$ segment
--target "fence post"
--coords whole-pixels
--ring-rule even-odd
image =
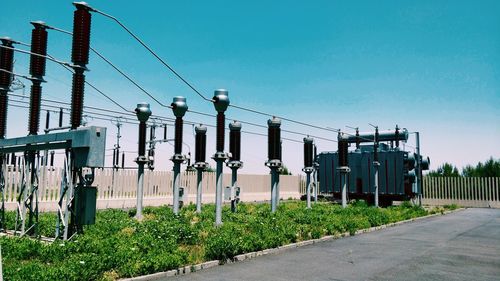
[[[498,178],[495,178],[494,180],[495,182],[494,187],[495,195],[495,199],[497,202],[500,201],[499,194],[499,189]]]

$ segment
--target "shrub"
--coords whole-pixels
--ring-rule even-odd
[[[227,205],[223,207],[224,225],[217,227],[213,226],[215,206],[211,204],[203,206],[203,212],[199,214],[195,212],[195,205],[189,205],[183,208],[179,215],[174,215],[169,207],[145,208],[143,221],[139,222],[134,219],[135,211],[109,210],[97,211],[96,224],[84,228],[84,234],[75,236],[73,240],[64,242],[59,240],[49,244],[27,238],[11,237],[0,237],[0,242],[4,259],[4,275],[7,280],[111,280],[169,270],[197,262],[216,259],[223,262],[239,254],[271,248],[299,241],[318,238],[348,231],[352,234],[361,229],[424,215],[428,213],[423,209],[404,202],[401,206],[385,208],[372,208],[363,201],[356,201],[345,209],[330,203],[315,204],[312,209],[306,209],[305,202],[292,201],[281,203],[276,213],[271,213],[269,204],[239,204],[237,213],[232,213]],[[52,236],[56,218],[54,214],[40,214],[40,232]],[[14,227],[15,213],[9,211],[6,215],[9,228]]]

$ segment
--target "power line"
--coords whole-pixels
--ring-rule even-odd
[[[13,48],[1,45],[0,46],[0,47],[20,52],[25,54],[32,55],[45,58],[58,64],[64,67],[64,68],[72,73],[74,73],[74,68],[78,68],[80,66],[73,65],[69,63],[56,59],[52,56],[48,55],[43,55],[23,50],[17,48]],[[129,112],[131,112],[107,95],[92,84],[87,81],[85,81],[85,83],[119,107],[123,110]],[[33,80],[29,77],[21,75],[17,75],[18,76],[29,80]],[[25,46],[29,46],[31,45],[25,43],[15,42]],[[10,72],[8,72],[14,75],[16,75],[17,74]],[[3,70],[7,72],[9,71]]]
[[[104,13],[93,8],[89,7],[91,11],[99,13],[114,20],[121,26],[144,47],[167,67],[179,78],[194,91],[205,100],[212,102],[214,101],[206,98],[170,66],[163,60],[139,38],[123,24],[119,20],[112,16]],[[124,77],[157,103],[164,107],[172,108],[171,106],[163,104],[128,75],[98,51],[90,46],[91,50]],[[334,130],[313,125],[283,117],[275,116],[284,120],[315,128],[321,129],[329,131],[337,132],[340,130]],[[335,140],[303,133],[282,129],[283,132],[306,136],[307,135],[319,139],[332,142],[336,142]],[[233,107],[267,116],[274,116],[276,115],[269,114],[254,110],[234,105],[232,105]],[[48,26],[46,27],[71,36],[73,33],[56,27]],[[210,117],[216,117],[215,115],[192,110],[188,110],[189,112],[200,115]],[[242,123],[255,126],[267,128],[266,126],[260,125],[250,122],[238,120]],[[94,89],[110,99],[110,98],[93,86],[90,86]],[[118,105],[123,109],[125,110],[122,106]],[[115,101],[111,99],[115,103]]]
[[[213,100],[207,98],[182,76],[171,66],[166,62],[123,23],[115,17],[113,16],[86,5],[89,10],[100,14],[113,20],[118,24],[130,35],[145,48],[177,77],[205,101],[214,102]],[[272,114],[241,106],[230,104],[231,107],[253,113],[270,117],[276,117],[289,122],[321,130],[340,133],[341,129],[334,129],[326,127],[323,127],[285,117]],[[90,49],[97,55],[143,92],[163,107],[172,107],[162,103],[126,74],[98,51],[91,47]],[[311,135],[282,129],[282,131],[294,134],[307,135],[321,140],[336,142],[335,140]],[[50,26],[46,27],[65,34],[71,35],[73,33],[62,29]],[[214,115],[209,114],[192,110],[189,111],[193,113],[205,116],[214,117]],[[241,123],[245,123],[251,125],[255,125],[250,122],[240,121]],[[351,134],[343,132],[344,134],[351,135]],[[366,139],[361,137],[360,137],[362,139]],[[99,92],[103,93],[96,89]]]
[[[80,66],[73,65],[67,62],[61,61],[52,57],[47,56],[35,53],[17,48],[9,47],[4,45],[0,45],[0,48],[3,48],[26,54],[32,55],[48,59],[59,64],[68,66],[72,68],[77,68]]]
[[[112,122],[116,118],[121,118],[126,119],[121,122],[128,124],[136,125],[139,123],[132,119],[121,116],[116,116],[103,113],[84,111],[85,116],[95,119],[99,120]],[[66,107],[62,107],[53,105],[41,104],[42,107],[47,108],[60,109],[64,109],[63,114],[69,115],[70,108]],[[24,105],[11,104],[11,106],[29,109],[29,106],[22,106],[30,104],[28,101],[16,100],[10,100],[13,102],[19,103]],[[207,124],[185,120],[185,125],[192,125],[201,124],[212,128],[216,128],[216,125]],[[250,131],[242,130],[242,133],[247,133],[245,134],[267,137],[267,135],[265,134]],[[282,139],[288,141],[298,143],[302,143],[302,141],[297,140],[289,138],[282,137]],[[19,95],[14,95],[15,96],[21,96]],[[56,110],[52,112],[57,112]],[[14,94],[10,94],[8,95],[12,95]]]
[[[158,60],[174,74],[178,78],[199,96],[206,101],[215,102],[211,99],[208,99],[190,83],[183,77],[171,66],[166,62],[157,54],[135,34],[119,20],[115,17],[111,15],[105,13],[94,8],[89,7],[91,11],[93,11],[111,19],[121,26],[122,28],[154,56]],[[300,121],[299,121],[284,117],[259,111],[241,106],[232,104],[228,105],[238,109],[243,110],[257,114],[264,115],[270,117],[277,117],[283,120],[294,123],[314,128],[331,132],[338,132],[341,130],[334,130]]]
[[[202,94],[176,71],[158,55],[148,46],[137,36],[128,28],[115,17],[98,10],[91,8],[91,11],[93,11],[111,19],[117,23],[128,33],[154,56],[166,67],[176,76],[203,99],[210,102],[214,102],[212,100],[207,98]]]
[[[117,71],[145,93],[146,94],[162,106],[171,108],[171,106],[167,106],[158,101],[155,97],[148,92],[131,78],[117,67],[109,60],[102,55],[97,51],[95,49],[91,48],[94,53],[95,53],[110,65]],[[332,132],[339,132],[340,130],[325,128],[303,122],[290,119],[274,115],[251,109],[250,109],[235,105],[231,105],[234,107],[240,109],[245,110],[262,115],[269,116],[275,116],[287,121],[303,125]],[[327,141],[336,142],[336,141],[327,138],[316,136],[309,134],[287,130],[282,129],[283,133],[284,132],[300,135],[306,135]],[[117,20],[115,19],[121,25],[145,47],[151,52],[159,59],[161,60],[157,55],[138,38]],[[90,86],[106,97],[125,111],[130,112],[123,107],[115,101],[94,86],[92,85]],[[210,114],[196,111],[192,110],[189,110],[190,112],[204,116],[215,117],[215,115]],[[266,126],[260,125],[250,122],[240,120],[239,122],[251,125],[260,127],[267,128]],[[63,33],[68,34],[73,34],[70,32],[58,28],[52,27],[48,27],[50,28]],[[184,82],[185,80],[176,73]],[[64,66],[66,64],[60,63]],[[170,66],[167,67],[172,70]],[[194,88],[189,84],[194,90]],[[206,101],[207,99],[203,97]]]
[[[90,47],[93,53],[94,53],[98,56],[118,72],[130,82],[133,84],[140,90],[152,99],[161,106],[164,107],[170,108],[172,107],[161,102],[157,99],[141,86],[132,79],[129,75],[124,72],[108,59],[94,48]],[[47,26],[48,29],[50,29],[69,35],[73,35],[73,33],[56,27],[51,26]]]

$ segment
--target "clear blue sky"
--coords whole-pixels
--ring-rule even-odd
[[[91,6],[118,17],[207,96],[211,96],[215,88],[228,88],[233,103],[325,126],[345,129],[345,125],[358,126],[363,130],[369,130],[368,122],[377,124],[382,128],[392,128],[397,124],[412,131],[421,131],[422,151],[431,157],[432,168],[446,161],[460,166],[485,160],[490,156],[500,158],[500,1],[143,1],[90,1]],[[203,101],[167,71],[113,22],[94,13],[92,29],[91,44],[129,73],[155,95],[168,104],[175,95],[186,96],[191,109],[214,113],[213,106]],[[43,20],[51,25],[72,30],[72,1],[19,1],[3,0],[0,21],[0,36],[9,36],[17,40],[30,42],[30,20]],[[154,113],[172,116],[171,112],[154,104],[97,58],[92,55],[89,66],[88,80],[131,109],[140,101],[150,101]],[[246,173],[265,173],[266,139],[258,136],[243,136],[243,159]],[[71,77],[57,65],[48,63],[44,96],[69,102]],[[69,62],[71,40],[64,35],[51,32],[49,36],[49,53]],[[284,160],[294,173],[299,173],[302,161],[302,145],[284,142]],[[26,114],[20,109],[9,113],[9,137],[26,134]],[[118,109],[88,88],[85,104]],[[266,118],[231,109],[226,114],[234,118],[265,124]],[[157,166],[164,169],[172,167],[167,158],[173,153],[170,145],[162,144]],[[283,128],[334,138],[334,134],[284,122]],[[125,150],[136,150],[136,128],[128,126],[124,135]],[[16,72],[27,73],[27,57],[16,53]],[[317,140],[320,151],[336,149],[336,144]],[[216,121],[187,114],[186,119],[213,123]],[[246,126],[247,130],[265,133],[265,129]],[[108,136],[110,147],[115,130],[110,127]],[[187,129],[186,140],[192,144],[192,133]],[[90,120],[96,125],[111,125]],[[301,136],[283,134],[301,140]],[[209,147],[214,147],[213,140],[209,140]]]

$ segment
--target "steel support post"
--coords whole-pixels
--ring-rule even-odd
[[[379,169],[380,163],[376,161],[373,162],[374,170],[374,199],[375,207],[379,207],[379,177],[378,172],[379,174]]]
[[[202,184],[203,172],[204,168],[196,168],[197,170],[197,187],[196,206],[196,211],[197,213],[201,213],[202,199]]]
[[[171,160],[174,162],[173,171],[174,176],[173,185],[173,211],[175,215],[179,214],[180,205],[179,198],[179,193],[180,187],[179,189],[180,179],[180,174],[181,164],[184,160]]]
[[[278,167],[271,167],[271,212],[273,213],[275,212],[277,208],[278,186],[278,179],[279,175],[278,171]]]
[[[0,201],[1,199],[0,212],[0,232],[3,232],[5,229],[5,182],[6,164],[6,160],[3,153],[0,153],[0,188],[1,196]]]
[[[230,169],[232,170],[232,175],[231,194],[231,210],[232,212],[236,212],[237,210],[237,200],[236,196],[237,180],[237,172],[238,168],[234,167]]]
[[[310,172],[306,172],[306,189],[307,205],[307,209],[310,209],[311,207],[311,174]]]
[[[350,171],[349,167],[344,167],[346,166],[338,168],[340,172],[341,178],[340,177],[341,181],[342,188],[341,192],[342,196],[342,208],[346,208],[347,206],[347,190],[348,174]]]
[[[223,193],[222,195],[223,189],[223,165],[225,158],[226,157],[221,157],[223,158],[215,158],[216,164],[216,198],[215,225],[218,226],[222,224],[222,203]]]
[[[420,151],[420,143],[419,132],[415,132],[416,142],[417,166],[416,164],[416,181],[417,191],[418,205],[421,206],[422,204],[422,171],[421,167],[422,161],[422,157]]]
[[[315,167],[313,173],[314,189],[314,202],[317,203],[318,199],[318,188],[319,188],[317,180],[317,170]]]
[[[276,208],[279,206],[280,202],[280,175],[278,170],[277,175],[275,181],[276,179],[276,198],[275,196],[276,204],[275,202]]]
[[[342,207],[345,208],[347,207],[347,194],[346,190],[347,182],[347,175],[346,173],[342,173]]]
[[[142,214],[143,208],[143,200],[144,180],[144,167],[147,162],[145,159],[139,160],[139,158],[136,162],[138,163],[138,170],[137,191],[137,198],[136,209],[137,209],[135,217],[138,220],[142,220],[143,216]]]

